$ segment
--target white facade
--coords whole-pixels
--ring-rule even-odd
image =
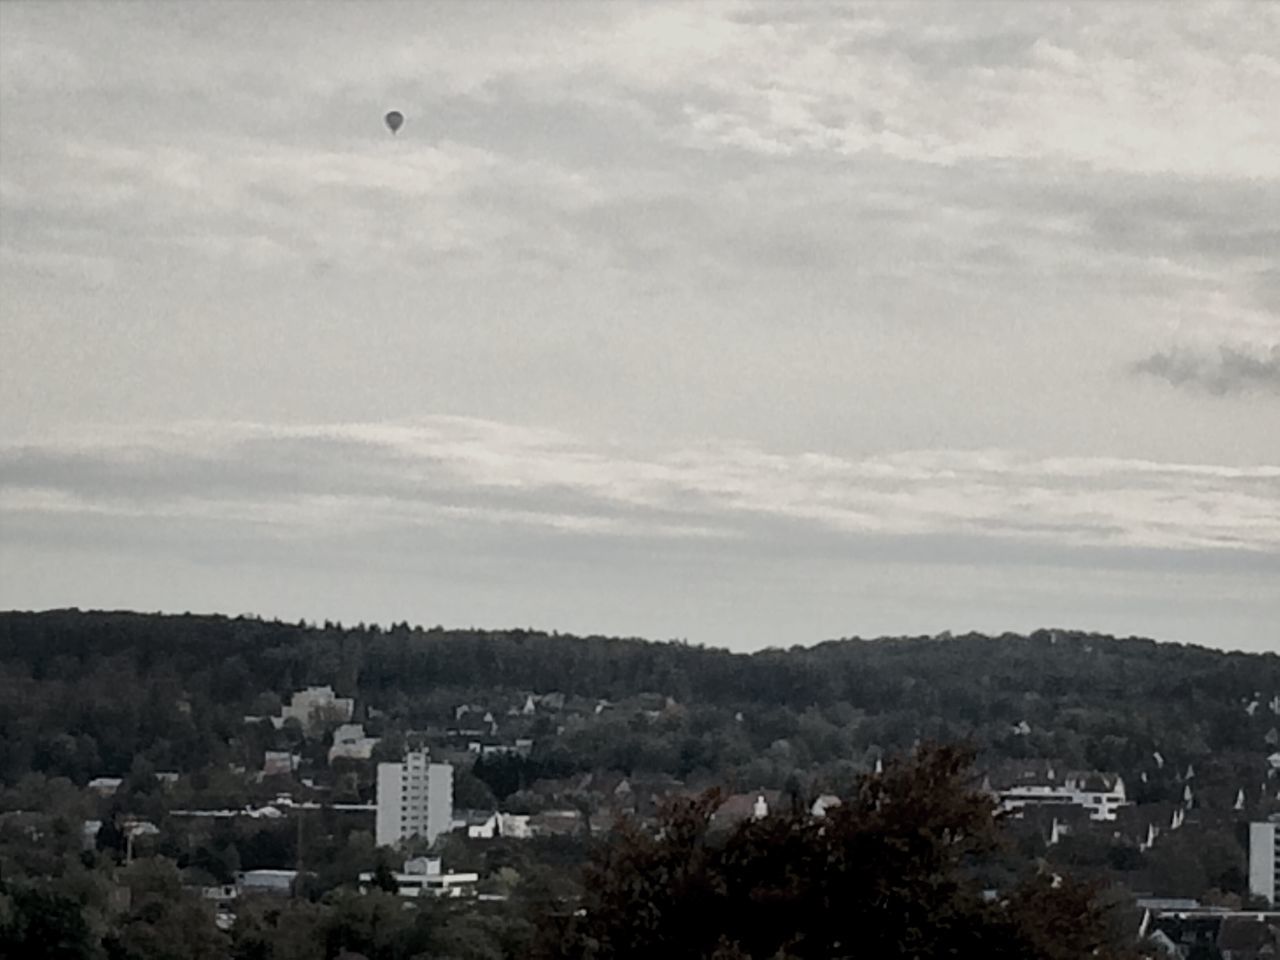
[[[1280,860],[1280,823],[1272,822],[1256,822],[1250,824],[1249,875],[1249,891],[1251,895],[1264,897],[1272,907],[1280,903],[1280,888],[1277,884],[1277,860]]]
[[[824,817],[828,810],[832,809],[841,805],[842,801],[838,796],[831,794],[823,794],[815,800],[810,810],[811,815],[815,817]]]
[[[498,836],[515,839],[527,839],[531,837],[530,816],[499,813],[494,813],[482,824],[473,824],[468,827],[468,837],[472,839],[493,839]]]
[[[1030,806],[1057,805],[1079,806],[1088,810],[1090,819],[1094,821],[1114,821],[1118,810],[1128,804],[1125,787],[1122,778],[1116,777],[1108,789],[1091,789],[1084,779],[1067,778],[1062,784],[1035,784],[1017,785],[998,791],[999,804],[1002,811],[1020,814],[1023,809]]]
[[[367,737],[362,724],[344,723],[338,727],[333,736],[333,743],[328,752],[328,758],[331,765],[335,759],[343,758],[357,760],[370,760],[374,749],[380,741],[379,738]]]
[[[480,876],[476,873],[443,873],[441,859],[421,857],[405,861],[403,872],[393,874],[399,895],[403,897],[444,897],[455,898],[473,893]],[[372,871],[359,874],[359,885],[362,893],[367,893],[374,883],[375,875]]]
[[[414,836],[422,836],[431,844],[440,834],[452,829],[453,767],[446,763],[429,763],[426,752],[409,752],[402,763],[379,763],[377,771],[376,843],[380,846],[393,846]]]

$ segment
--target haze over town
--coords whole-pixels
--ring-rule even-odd
[[[0,5],[0,608],[95,607],[554,629],[689,639],[743,650],[844,636],[1067,626],[1254,651],[1275,650],[1280,612],[1280,76],[1278,5],[362,4],[111,4]],[[393,138],[381,120],[394,107],[407,119]]]

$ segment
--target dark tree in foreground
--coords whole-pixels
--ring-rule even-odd
[[[713,794],[673,804],[664,814],[656,835],[626,823],[589,867],[583,900],[545,919],[540,946],[541,956],[579,960],[628,960],[661,956],[675,960],[833,960],[837,958],[932,958],[983,957],[989,960],[1078,960],[1083,957],[1122,960],[1137,956],[1134,944],[1113,933],[1112,917],[1093,887],[1038,877],[994,899],[985,896],[976,871],[999,850],[1000,837],[991,799],[972,787],[971,753],[954,747],[925,747],[909,759],[861,781],[854,795],[820,819],[797,813],[746,822],[724,838],[711,834],[711,816],[719,799]]]

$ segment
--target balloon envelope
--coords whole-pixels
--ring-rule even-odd
[[[404,115],[398,111],[391,111],[386,114],[384,119],[386,124],[393,134],[397,132],[404,122]]]

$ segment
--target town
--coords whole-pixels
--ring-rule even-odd
[[[798,815],[817,821],[838,811],[864,778],[880,778],[911,743],[857,747],[855,731],[878,730],[875,712],[863,711],[843,735],[827,708],[809,707],[792,720],[793,735],[779,740],[768,729],[784,700],[681,693],[610,682],[589,695],[590,678],[565,675],[565,689],[520,688],[521,662],[612,643],[612,664],[658,653],[687,662],[686,681],[724,669],[715,652],[608,641],[466,634],[466,643],[513,659],[488,691],[466,678],[476,668],[443,666],[425,687],[360,683],[346,696],[329,682],[275,692],[258,680],[227,702],[206,701],[192,688],[170,706],[189,720],[210,709],[234,730],[198,768],[164,767],[162,750],[143,748],[125,768],[65,767],[71,779],[29,772],[0,794],[7,863],[79,809],[77,855],[114,867],[110,910],[130,910],[129,869],[150,863],[174,863],[186,894],[209,910],[217,929],[231,935],[265,903],[315,900],[347,891],[357,896],[392,895],[409,904],[438,903],[473,919],[525,908],[534,888],[573,900],[578,867],[623,824],[654,830],[672,802],[714,796],[708,819],[712,835],[728,836],[742,825]],[[1233,958],[1263,956],[1277,929],[1276,829],[1280,823],[1280,693],[1253,685],[1269,674],[1241,671],[1250,688],[1220,703],[1234,714],[1230,739],[1216,749],[1188,748],[1176,724],[1152,742],[1156,749],[1112,755],[1132,762],[1099,770],[1035,754],[1064,737],[1046,706],[1021,697],[1021,717],[998,694],[970,734],[989,738],[975,769],[974,791],[986,797],[1012,843],[1009,864],[1035,864],[1049,875],[1082,874],[1124,885],[1130,898],[1123,907],[1135,938],[1176,951],[1198,943],[1235,944]],[[73,682],[92,683],[89,664],[150,655],[148,633],[192,629],[207,636],[252,633],[252,646],[209,661],[208,684],[244,680],[280,654],[304,655],[309,643],[361,644],[361,676],[379,672],[379,652],[415,640],[437,658],[463,648],[461,635],[302,628],[246,620],[136,620],[137,635],[72,667],[57,650],[94,618],[9,620],[19,630],[71,630],[30,648],[29,684],[60,662]],[[1125,673],[1148,668],[1159,647],[1052,631],[1031,638],[999,640],[1015,656],[1037,654],[1049,675],[1099,655]],[[995,643],[981,638],[916,639],[923,697],[936,697],[945,674],[929,674],[929,655],[948,660],[955,645]],[[1205,652],[1203,667],[1220,671],[1227,661]],[[148,680],[135,696],[152,701],[156,691]],[[882,717],[911,701],[882,702]],[[714,742],[720,759],[696,758]],[[1277,672],[1271,658],[1249,664]],[[174,657],[204,656],[194,645]],[[1106,736],[1082,755],[1098,755]],[[1030,674],[1012,682],[1040,686]],[[700,728],[711,741],[689,739]]]

